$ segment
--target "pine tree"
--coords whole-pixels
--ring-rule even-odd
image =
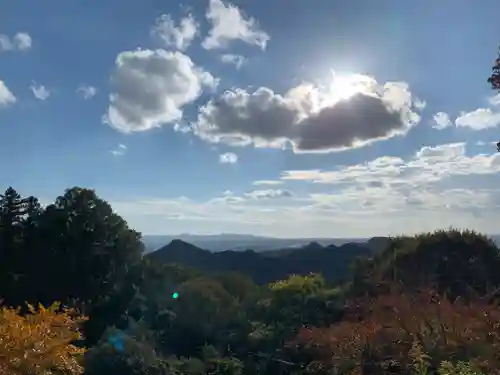
[[[28,200],[23,198],[14,188],[10,187],[4,193],[0,195],[0,297],[4,298],[6,303],[11,304],[17,304],[20,297],[20,280],[23,276],[24,255],[23,238],[23,223],[28,205]]]

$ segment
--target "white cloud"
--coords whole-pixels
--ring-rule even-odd
[[[14,44],[18,50],[25,50],[30,49],[32,45],[32,41],[31,37],[28,33],[20,32],[22,33],[18,33],[14,36],[13,41]]]
[[[280,189],[267,189],[263,190],[254,190],[245,194],[245,196],[250,198],[259,200],[262,199],[267,199],[286,198],[290,198],[294,196],[292,192],[288,190]]]
[[[433,117],[435,123],[432,127],[436,129],[441,130],[449,127],[453,124],[452,123],[448,114],[443,112],[437,112]]]
[[[229,153],[226,153],[219,155],[219,162],[223,164],[233,164],[237,163],[238,159],[238,157],[236,154],[228,152]]]
[[[407,159],[385,156],[360,164],[344,166],[330,171],[290,171],[283,174],[284,178],[290,177],[307,182],[319,181],[324,184],[310,184],[303,194],[287,188],[254,190],[238,195],[229,190],[217,196],[201,201],[185,197],[171,198],[156,198],[123,200],[107,199],[113,206],[134,228],[151,233],[162,233],[165,227],[176,233],[195,231],[209,233],[232,232],[262,234],[287,237],[325,236],[332,237],[351,237],[419,232],[452,226],[479,230],[483,232],[495,233],[500,205],[500,188],[489,186],[484,177],[500,173],[500,154],[494,153],[467,156],[464,143],[453,143],[423,148]],[[293,184],[288,180],[283,180],[287,184]]]
[[[126,51],[121,53],[117,56],[115,68],[111,77],[112,92],[109,97],[110,103],[104,120],[117,130],[126,133],[142,131],[157,127],[167,123],[175,123],[182,119],[184,106],[193,102],[200,96],[204,88],[214,88],[219,82],[211,74],[196,66],[189,57],[180,52],[172,52],[160,49],[158,50],[146,50]]]
[[[489,146],[496,145],[498,141],[482,141],[480,140],[475,143],[476,146]]]
[[[284,148],[290,143],[296,152],[328,152],[363,146],[376,141],[404,134],[420,120],[407,84],[403,82],[390,82],[380,86],[372,77],[357,75],[357,93],[344,100],[339,100],[332,88],[327,89],[308,84],[303,84],[290,90],[283,95],[273,92],[270,88],[262,87],[253,92],[237,89],[223,93],[219,98],[211,100],[200,108],[198,117],[192,126],[194,133],[203,139],[215,143],[219,142],[242,146],[252,144],[257,147],[273,147]]]
[[[43,101],[44,101],[49,98],[49,97],[51,93],[50,92],[44,85],[38,84],[34,81],[30,86],[30,88],[32,92],[36,99]]]
[[[232,54],[224,54],[222,55],[221,56],[221,61],[226,64],[231,64],[235,65],[236,69],[240,69],[246,60],[244,56]]]
[[[14,95],[8,88],[2,80],[0,80],[0,107],[6,107],[11,105],[15,103],[16,102],[16,98]]]
[[[239,40],[249,44],[257,46],[264,50],[270,38],[268,34],[261,30],[256,20],[251,17],[247,17],[234,5],[230,3],[225,3],[221,0],[210,0],[206,15],[207,19],[211,25],[209,35],[202,41],[202,47],[208,50],[219,48],[227,48],[231,41]]]
[[[344,167],[332,171],[310,170],[292,170],[283,172],[282,180],[296,180],[335,185],[346,184],[362,184],[367,185],[420,187],[437,182],[449,177],[497,174],[500,170],[500,154],[496,153],[486,154],[479,154],[470,156],[466,155],[466,148],[464,143],[451,143],[432,147],[426,146],[421,149],[411,158],[404,160],[398,157],[383,156],[363,164]]]
[[[189,47],[194,38],[198,35],[199,24],[195,20],[192,15],[182,18],[177,27],[170,15],[164,14],[157,20],[155,26],[151,29],[151,34],[162,40],[166,47],[174,47],[177,49],[182,51]]]
[[[127,151],[127,147],[123,144],[119,144],[115,149],[110,151],[111,154],[115,156],[123,156],[126,152]]]
[[[418,98],[415,98],[414,103],[415,108],[419,109],[417,110],[422,110],[426,108],[427,104],[426,101],[422,100]]]
[[[488,99],[488,103],[489,101],[490,105],[495,106],[500,105],[500,93],[499,93],[495,95],[489,98]]]
[[[462,112],[460,116],[455,120],[456,127],[468,127],[474,130],[482,130],[490,128],[497,127],[500,123],[500,112],[494,112],[489,108],[480,108],[470,112]]]
[[[88,100],[94,97],[97,93],[97,88],[93,87],[95,86],[85,85],[80,85],[77,89],[77,93],[82,96],[83,99]]]
[[[437,190],[429,189],[392,190],[381,187],[348,187],[337,192],[279,199],[254,199],[233,195],[227,195],[203,201],[198,201],[184,197],[137,199],[124,201],[108,199],[119,214],[124,216],[130,225],[146,233],[163,233],[168,226],[170,233],[192,232],[203,233],[219,233],[223,232],[248,233],[286,237],[357,237],[418,232],[450,227],[469,228],[491,233],[495,233],[498,216],[498,190],[457,188]]]
[[[283,181],[277,180],[256,180],[258,181],[253,181],[252,185],[258,186],[263,185],[278,185],[283,184]]]
[[[13,50],[24,51],[30,49],[32,45],[32,38],[28,33],[24,32],[17,32],[11,39],[8,35],[0,34],[0,52],[5,51],[15,51]]]
[[[12,43],[10,39],[7,35],[3,34],[0,34],[0,51],[9,51],[13,49],[13,47]]]
[[[260,234],[287,237],[353,237],[421,232],[450,227],[467,228],[489,233],[496,233],[500,206],[500,188],[491,184],[491,178],[500,172],[500,155],[493,150],[486,154],[468,155],[465,143],[453,143],[423,147],[407,159],[387,155],[359,164],[340,166],[330,171],[313,170],[303,171],[285,171],[282,176],[284,185],[282,189],[251,190],[240,195],[228,190],[220,195],[201,201],[185,197],[120,200],[108,199],[114,207],[134,228],[152,233],[162,233],[165,227],[175,233],[195,231],[209,233],[231,232]],[[297,184],[312,183],[305,189],[299,189]],[[292,184],[296,185],[296,189],[287,189]]]

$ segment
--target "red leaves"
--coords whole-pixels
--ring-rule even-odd
[[[301,352],[303,358],[309,358],[309,365],[315,367],[330,368],[335,367],[350,371],[361,371],[362,366],[373,366],[380,369],[389,366],[403,370],[410,369],[419,358],[415,358],[415,344],[422,348],[422,355],[430,356],[431,367],[437,368],[441,362],[450,359],[472,361],[491,371],[500,368],[500,309],[481,300],[466,304],[459,301],[453,303],[430,291],[411,294],[391,293],[357,304],[355,319],[345,321],[327,328],[302,329],[289,347]]]

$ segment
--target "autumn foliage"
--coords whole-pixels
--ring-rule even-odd
[[[426,371],[437,371],[442,365],[449,367],[449,361],[469,363],[489,374],[500,373],[500,311],[497,306],[492,305],[483,300],[465,303],[457,299],[453,303],[431,291],[427,290],[422,292],[407,294],[395,292],[379,296],[372,300],[358,301],[352,305],[349,318],[328,328],[303,328],[295,340],[288,344],[289,348],[298,351],[306,358],[309,372],[322,373],[335,368],[342,373],[373,374],[392,373],[409,374],[419,366],[425,367]]]
[[[83,368],[80,363],[81,356],[85,350],[75,346],[74,342],[82,338],[78,327],[85,319],[70,309],[63,309],[58,303],[54,303],[50,307],[46,308],[41,305],[36,309],[32,306],[28,306],[29,310],[28,314],[21,314],[21,310],[5,307],[0,308],[0,374],[4,375],[47,374],[53,373],[72,374],[79,374],[83,372]]]

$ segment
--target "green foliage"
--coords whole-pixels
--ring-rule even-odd
[[[375,241],[382,249],[371,257],[359,258],[367,248],[349,246],[350,254],[340,253],[338,248],[327,249],[318,245],[308,248],[309,253],[289,251],[282,257],[230,252],[224,255],[210,254],[177,241],[172,252],[182,264],[166,263],[152,256],[143,257],[140,236],[90,189],[70,188],[52,204],[43,209],[34,197],[23,197],[10,187],[0,198],[0,292],[6,305],[17,306],[25,301],[50,303],[57,299],[90,317],[83,327],[88,349],[82,364],[86,374],[188,375],[361,374],[475,375],[494,373],[500,365],[500,314],[495,302],[500,284],[500,260],[498,248],[491,240],[475,232],[451,230]],[[304,270],[328,269],[328,275],[350,273],[347,260],[354,260],[350,282],[331,286],[331,278],[315,273],[305,274]],[[256,285],[251,278],[260,267],[265,265],[261,282],[282,273],[283,278],[266,285]],[[28,331],[0,323],[0,332],[23,332],[27,346],[34,339]],[[64,343],[77,352],[83,351],[81,338],[71,342],[56,335],[50,339]],[[232,269],[233,260],[246,275],[224,271]],[[205,273],[185,266],[194,263],[211,272]],[[21,322],[29,311],[20,309],[16,321]],[[301,274],[284,273],[292,264]],[[275,270],[265,268],[285,262],[286,266]],[[44,327],[31,327],[32,333]]]
[[[153,326],[161,337],[168,351],[176,354],[185,356],[194,353],[207,343],[218,343],[218,349],[225,350],[233,344],[241,340],[249,326],[248,319],[245,315],[245,311],[241,309],[241,302],[227,291],[223,287],[217,280],[204,277],[198,277],[180,284],[178,288],[180,295],[178,299],[169,302],[172,314],[168,322],[157,319]]]
[[[491,86],[493,90],[500,90],[500,53],[499,54],[492,68],[492,72],[490,76],[487,81]],[[500,52],[500,48],[499,51]]]
[[[500,267],[500,253],[498,248],[491,239],[472,231],[447,230],[421,234],[410,237],[402,237],[392,238],[388,246],[370,259],[358,260],[354,273],[354,287],[364,292],[371,291],[377,286],[387,283],[398,283],[412,290],[427,286],[431,286],[441,293],[446,294],[451,298],[480,295],[484,295],[500,287],[500,275],[497,271]]]
[[[85,364],[85,375],[103,375],[101,374],[114,375],[132,374],[141,375],[158,375],[169,374],[168,370],[168,366],[162,358],[158,357],[154,349],[147,343],[139,341],[132,337],[127,336],[124,341],[124,350],[118,350],[110,343],[106,341],[92,348],[86,353]]]
[[[313,243],[300,249],[284,249],[266,252],[255,252],[251,250],[243,251],[231,251],[211,252],[179,240],[175,240],[167,245],[145,256],[156,262],[169,263],[177,263],[197,268],[207,275],[218,276],[236,272],[246,276],[259,285],[264,285],[278,280],[285,279],[291,274],[306,275],[310,273],[321,273],[329,283],[336,283],[345,281],[350,275],[348,266],[356,257],[370,254],[386,241],[376,240],[364,245],[353,243],[344,244],[338,247],[333,245],[325,247]]]
[[[458,361],[458,362],[454,364],[449,361],[443,361],[440,366],[438,370],[438,375],[483,375],[484,373],[475,366],[469,362],[462,361]]]

